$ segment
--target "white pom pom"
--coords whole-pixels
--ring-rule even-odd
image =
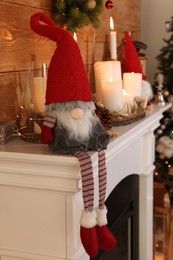
[[[148,81],[144,80],[142,80],[142,96],[140,97],[145,98],[147,95],[149,101],[150,100],[153,98],[153,93],[151,85]]]

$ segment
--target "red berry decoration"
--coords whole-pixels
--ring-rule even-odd
[[[110,0],[108,0],[105,4],[105,5],[108,10],[112,9],[114,5],[112,1]]]

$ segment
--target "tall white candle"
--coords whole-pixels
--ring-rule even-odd
[[[114,24],[113,19],[114,18],[110,17],[110,30],[111,28],[110,35],[110,55],[112,60],[116,60],[117,58],[117,44],[116,40],[117,42],[116,35],[116,31],[114,29]]]
[[[77,42],[77,35],[74,31],[74,36],[73,36],[76,42]]]
[[[102,100],[102,80],[109,81],[111,77],[113,81],[120,80],[122,80],[121,65],[120,61],[100,61],[102,62],[97,62],[94,64],[95,82],[96,92],[96,96],[97,100]]]
[[[35,77],[34,76],[33,81],[32,97],[34,110],[37,113],[43,113],[45,110],[45,101],[46,85],[46,78],[40,77]]]
[[[103,103],[110,111],[111,112],[116,111],[116,112],[120,111],[123,106],[122,89],[122,80],[112,81],[104,81],[103,79],[102,83]]]
[[[134,96],[138,96],[141,97],[142,93],[142,74],[140,73],[135,73],[131,72],[133,73],[123,73],[123,88],[127,91],[125,92],[130,93],[134,95]]]

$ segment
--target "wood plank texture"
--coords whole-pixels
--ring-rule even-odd
[[[19,85],[21,84],[18,75],[22,75],[22,81],[25,81],[28,64],[32,61],[36,61],[37,65],[37,68],[40,68],[42,63],[46,63],[48,67],[56,45],[46,38],[39,36],[32,32],[29,22],[31,15],[41,10],[51,17],[52,11],[52,0],[32,0],[0,0],[0,47],[0,102],[0,123],[10,118],[14,119],[19,109],[19,105],[17,99],[20,95],[17,97],[16,91],[20,89]],[[101,23],[101,29],[95,30],[91,25],[77,31],[78,43],[86,69],[92,91],[95,92],[95,86],[93,65],[96,61],[109,59],[109,37],[110,27],[109,22],[110,16],[113,16],[116,32],[117,30],[117,43],[120,45],[124,36],[124,31],[134,31],[133,37],[136,39],[140,39],[140,0],[122,0],[117,1],[113,0],[114,6],[112,10],[107,10],[106,7],[100,17]]]

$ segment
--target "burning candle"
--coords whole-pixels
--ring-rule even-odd
[[[76,42],[77,42],[77,35],[78,34],[74,33],[74,36],[73,36]]]
[[[131,72],[133,73],[123,73],[123,88],[127,91],[125,92],[133,94],[133,96],[137,96],[141,97],[142,91],[142,75],[141,73],[137,73]]]
[[[110,17],[110,30],[111,28],[110,35],[110,52],[111,58],[112,60],[116,60],[117,58],[117,50],[116,35],[116,31],[114,31],[114,24],[113,19],[114,18]]]
[[[97,100],[102,100],[102,80],[109,81],[111,77],[113,81],[122,80],[121,67],[121,63],[118,61],[102,61],[100,62],[96,62],[94,65],[95,80],[96,92],[96,96]]]
[[[111,78],[109,81],[102,81],[102,88],[103,100],[103,104],[111,111],[109,112],[117,111],[115,112],[120,111],[123,106],[122,89],[122,80],[113,81]]]

